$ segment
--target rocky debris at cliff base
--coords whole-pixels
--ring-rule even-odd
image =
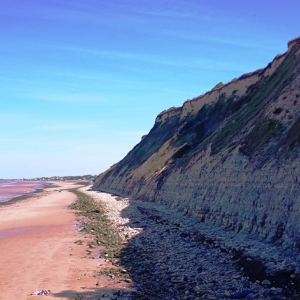
[[[261,257],[266,261],[271,258],[279,264],[285,260],[278,249],[264,243],[260,243],[253,237],[249,236],[242,238],[233,233],[220,230],[202,223],[196,223],[193,218],[183,217],[180,213],[157,204],[120,198],[116,200],[114,196],[105,193],[87,192],[105,205],[106,213],[112,224],[127,243],[121,251],[119,264],[130,274],[136,292],[131,293],[131,299],[184,299],[188,300],[207,299],[298,299],[296,279],[284,277],[280,287],[271,275],[267,273],[257,254],[261,252]],[[258,272],[247,271],[247,265],[252,264],[258,268]]]

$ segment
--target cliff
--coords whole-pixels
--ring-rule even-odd
[[[246,74],[224,85],[220,84],[205,94],[185,102],[182,107],[173,107],[159,114],[151,131],[129,152],[125,158],[105,172],[99,175],[92,189],[124,195],[147,201],[155,201],[194,217],[199,221],[239,234],[250,235],[280,248],[292,260],[295,271],[300,272],[300,224],[299,220],[300,200],[300,165],[299,161],[300,147],[300,37],[289,42],[287,52],[278,56],[265,68]]]

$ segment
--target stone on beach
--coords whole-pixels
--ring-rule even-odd
[[[192,218],[182,217],[181,213],[158,204],[118,197],[105,193],[90,191],[87,192],[104,205],[106,213],[112,224],[125,242],[121,251],[119,264],[127,270],[131,277],[136,291],[131,294],[132,299],[249,299],[272,299],[272,293],[267,294],[263,284],[259,284],[257,280],[250,281],[237,266],[237,259],[231,259],[235,255],[230,251],[244,244],[242,240],[232,238],[231,232],[223,233],[212,227],[194,222]],[[266,244],[254,245],[260,249],[267,253]],[[282,299],[288,299],[283,296],[282,291],[278,290],[278,296]],[[253,263],[252,259],[245,258],[246,263]]]

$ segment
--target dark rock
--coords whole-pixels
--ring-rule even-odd
[[[239,292],[235,293],[230,296],[231,299],[240,299],[244,298],[249,294],[253,292],[252,290],[246,290]]]
[[[271,285],[271,282],[270,281],[265,279],[265,280],[262,281],[262,284],[265,285]]]
[[[270,289],[265,289],[263,292],[264,297],[265,296],[269,296],[270,294]]]
[[[253,300],[255,298],[255,294],[253,293],[251,293],[246,296],[246,300]]]
[[[180,234],[180,237],[185,238],[189,236],[189,234],[185,232],[184,232]]]

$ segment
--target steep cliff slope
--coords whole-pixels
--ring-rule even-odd
[[[128,154],[125,158],[105,172],[99,175],[94,185],[94,189],[125,195],[148,201],[156,201],[196,217],[199,221],[216,225],[227,230],[256,235],[258,238],[282,247],[296,262],[300,248],[300,194],[299,190],[300,174],[299,156],[300,152],[300,38],[288,42],[288,52],[278,56],[265,68],[244,75],[224,85],[219,84],[212,90],[200,96],[185,102],[182,107],[173,107],[159,114],[151,131]]]

